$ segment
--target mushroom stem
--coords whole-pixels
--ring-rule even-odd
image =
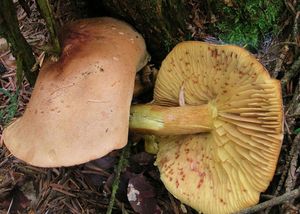
[[[161,106],[155,105],[149,104],[151,105],[135,105],[131,107],[130,114],[130,130],[134,132],[146,134],[163,135],[171,135],[192,134],[208,132],[212,129],[212,125],[213,119],[215,115],[213,106],[210,104],[206,104],[198,106],[192,106],[170,107]]]

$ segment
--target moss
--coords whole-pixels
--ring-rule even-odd
[[[218,32],[217,36],[227,43],[242,44],[248,44],[257,47],[262,36],[270,32],[275,33],[279,30],[277,24],[280,16],[283,9],[284,4],[282,0],[254,0],[250,1],[242,0],[236,0],[226,1],[233,3],[230,5],[225,3],[225,1],[214,0],[213,7],[212,9],[214,14],[217,15],[217,20],[215,24],[210,29],[211,31]]]

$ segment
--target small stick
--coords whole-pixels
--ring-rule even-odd
[[[293,36],[294,42],[298,43],[297,42],[298,32],[298,24],[300,15],[300,11],[297,11],[297,13],[295,15],[293,30]],[[295,52],[297,56],[298,53],[298,46],[295,46]]]
[[[14,203],[14,199],[13,197],[10,203],[9,207],[7,211],[7,214],[10,214],[10,211],[12,207],[13,201]]]
[[[21,32],[19,28],[19,23],[17,17],[15,6],[13,0],[7,0],[3,1],[0,1],[0,33],[1,37],[7,38],[8,43],[10,43],[13,54],[16,59],[17,65],[17,77],[18,83],[20,86],[23,79],[23,73],[32,86],[34,84],[37,77],[37,72],[32,72],[32,68],[35,63],[35,59],[31,47],[27,42]]]
[[[128,143],[124,149],[123,149],[117,166],[116,173],[112,186],[112,189],[111,196],[108,208],[106,212],[106,214],[111,214],[112,212],[115,201],[116,194],[119,187],[120,180],[120,176],[123,169],[126,165],[127,159],[129,155],[130,151],[130,143]]]
[[[287,176],[290,166],[290,165],[292,158],[292,154],[295,152],[292,150],[290,150],[286,158],[285,159],[285,163],[280,179],[277,187],[275,191],[274,196],[277,196],[281,190],[283,186]],[[291,133],[288,127],[289,127],[286,121],[287,120],[283,120],[285,121],[285,125],[287,129],[287,133],[289,142],[292,146],[293,145],[293,141],[291,137]],[[270,210],[268,209],[266,213],[269,213]]]
[[[60,42],[59,44],[58,35],[58,29],[57,24],[54,17],[52,9],[48,0],[38,0],[36,1],[40,9],[41,14],[46,22],[46,24],[50,34],[52,45],[52,50],[54,53],[55,54],[59,55],[61,51]]]
[[[299,134],[294,138],[293,142],[292,147],[290,151],[291,151],[292,159],[291,157],[289,172],[286,180],[285,183],[286,192],[289,192],[295,187],[296,183],[296,178],[295,176],[297,167],[298,157],[300,150],[300,134]]]
[[[273,207],[273,206],[281,204],[285,202],[286,201],[290,200],[295,199],[300,196],[300,188],[299,188],[284,194],[280,196],[274,198],[265,202],[259,204],[255,206],[248,208],[245,209],[241,211],[236,213],[237,214],[249,214],[254,213],[267,208]]]
[[[299,74],[300,70],[299,67],[300,69],[300,55],[293,63],[293,64],[290,68],[285,74],[284,78],[281,81],[283,90],[287,86],[288,82],[294,78]]]

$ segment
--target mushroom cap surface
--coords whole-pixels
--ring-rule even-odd
[[[185,104],[194,106],[204,104],[209,104],[214,108],[213,127],[212,132],[188,135],[158,137],[159,147],[156,163],[160,171],[162,180],[168,190],[177,198],[195,209],[204,213],[232,213],[257,203],[261,192],[265,191],[273,177],[282,143],[283,135],[283,114],[280,81],[271,79],[267,71],[253,56],[245,50],[236,46],[224,45],[216,45],[194,41],[180,43],[172,50],[163,62],[157,78],[154,94],[154,104],[165,106],[178,106],[180,97],[183,88]]]
[[[115,149],[121,148],[127,144],[129,112],[134,86],[135,73],[147,62],[147,53],[143,38],[130,25],[112,18],[105,17],[89,19],[77,20],[65,26],[62,33],[62,53],[57,63],[47,59],[41,69],[29,103],[24,115],[8,126],[4,131],[4,142],[11,153],[20,159],[32,165],[43,167],[50,167],[69,166],[86,162],[103,156]]]

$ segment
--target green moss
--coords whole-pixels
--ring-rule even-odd
[[[232,0],[232,6],[229,6],[224,3],[225,1],[214,0],[212,11],[217,17],[217,22],[212,26],[211,30],[215,32],[219,32],[217,36],[227,43],[242,44],[249,44],[257,48],[259,41],[263,35],[270,32],[275,33],[278,31],[278,21],[284,5],[282,0],[275,0],[271,1],[267,0],[253,0],[249,1],[243,0]]]
[[[18,90],[15,92],[10,92],[2,88],[0,88],[0,94],[4,94],[1,96],[5,96],[9,98],[9,103],[2,109],[0,109],[0,124],[5,125],[7,125],[14,117],[17,112],[18,106],[18,102],[19,90]]]

